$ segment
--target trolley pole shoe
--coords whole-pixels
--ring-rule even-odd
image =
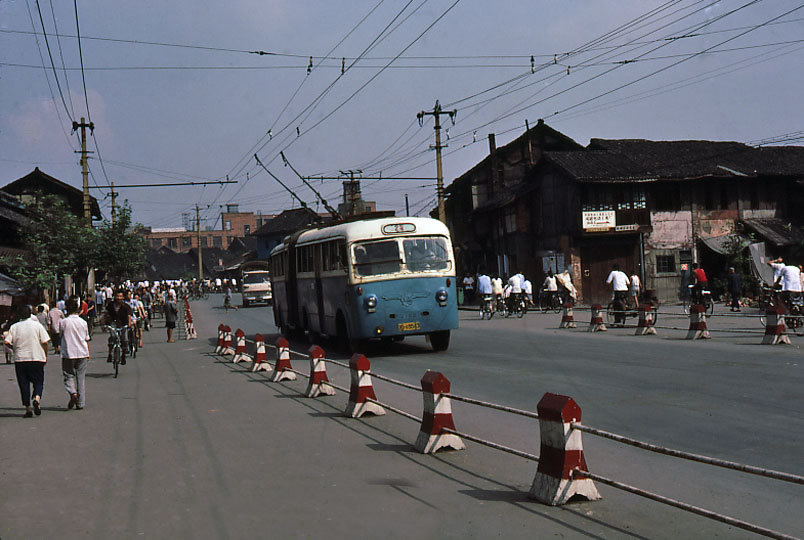
[[[559,328],[576,328],[576,324],[574,320],[573,304],[568,302],[563,305],[563,313],[561,321]]]
[[[361,417],[363,414],[370,413],[378,416],[387,414],[385,409],[378,404],[368,401],[368,399],[377,400],[373,387],[372,379],[370,373],[370,362],[363,354],[355,353],[351,358],[349,363],[350,369],[350,377],[351,381],[349,399],[347,406],[344,412],[344,416],[355,418]]]
[[[705,306],[701,305],[691,305],[689,309],[690,319],[690,326],[686,338],[687,340],[706,339],[710,339],[711,336],[707,328],[706,321]]]
[[[596,332],[601,331],[605,332],[607,329],[604,323],[602,313],[602,306],[599,304],[593,304],[590,309],[591,309],[591,315],[590,324],[588,328],[588,332]]]
[[[771,308],[770,306],[766,311],[766,322],[765,333],[761,344],[765,345],[786,344],[791,344],[790,338],[787,334],[784,318],[784,309],[780,306]]]
[[[654,327],[653,307],[649,304],[639,306],[639,320],[635,335],[657,335],[656,329]]]
[[[310,357],[310,370],[309,383],[305,394],[307,397],[314,398],[320,395],[335,395],[335,390],[329,383],[326,369],[325,354],[323,349],[320,346],[314,345],[309,348],[308,353]]]
[[[581,421],[581,409],[571,397],[550,393],[546,393],[537,405],[541,442],[538,469],[528,496],[534,499],[553,506],[564,504],[577,494],[589,500],[597,500],[602,498],[591,479],[583,478],[573,479],[571,473],[573,469],[588,471],[584,455],[581,430],[572,429],[571,423]]]
[[[224,356],[227,355],[235,355],[235,350],[233,347],[231,326],[226,325],[224,329],[224,344],[223,349],[221,354]]]
[[[427,370],[421,381],[424,409],[420,431],[415,443],[416,450],[421,453],[432,454],[442,448],[451,448],[455,450],[465,449],[465,445],[459,436],[443,431],[444,427],[455,431],[450,398],[444,395],[450,393],[450,382],[442,373]]]
[[[250,361],[251,359],[246,351],[246,337],[244,331],[238,328],[235,333],[236,341],[236,347],[235,354],[232,360],[234,364],[242,361]]]
[[[279,382],[285,380],[296,380],[296,374],[291,369],[289,342],[283,337],[279,337],[276,342],[276,360],[275,367],[271,381],[274,382]]]
[[[218,327],[218,336],[217,345],[215,351],[216,354],[221,354],[223,350],[224,344],[225,330],[225,326],[221,323]]]
[[[252,372],[263,371],[272,371],[272,368],[268,362],[267,358],[265,342],[265,337],[261,334],[256,334],[255,339],[256,349],[254,359],[254,363],[252,367]]]

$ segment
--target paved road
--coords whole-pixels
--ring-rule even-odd
[[[48,364],[43,416],[22,420],[12,367],[0,365],[0,537],[124,538],[361,537],[593,537],[606,538],[751,537],[746,533],[599,485],[604,500],[551,508],[526,499],[536,464],[470,443],[466,451],[423,456],[411,450],[419,426],[396,414],[356,421],[343,418],[344,394],[313,400],[301,397],[306,381],[271,384],[264,374],[253,374],[209,354],[216,326],[222,321],[251,335],[261,330],[270,340],[274,332],[269,308],[254,308],[224,313],[217,298],[191,304],[201,339],[167,345],[161,327],[147,334],[145,350],[113,380],[104,361],[91,362],[86,410],[68,412],[57,361]],[[762,347],[724,338],[692,343],[666,337],[634,337],[629,330],[613,330],[604,335],[556,330],[557,316],[531,315],[522,320],[479,321],[474,313],[465,312],[448,353],[432,353],[420,337],[389,347],[368,347],[373,371],[416,383],[426,368],[441,370],[453,381],[453,392],[533,410],[544,391],[567,393],[580,403],[587,424],[684,449],[803,474],[802,353],[799,347]],[[799,536],[804,535],[800,487],[654,455],[585,436],[587,462],[595,472]],[[454,402],[457,429],[538,454],[538,426],[531,420]],[[421,395],[374,380],[378,398],[420,415]],[[329,377],[337,384],[348,385],[348,373],[333,366]],[[102,356],[102,340],[94,341],[93,354]]]

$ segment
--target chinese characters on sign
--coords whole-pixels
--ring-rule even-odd
[[[606,231],[616,226],[615,211],[584,211],[582,214],[582,228],[587,232]]]

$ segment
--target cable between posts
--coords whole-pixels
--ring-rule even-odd
[[[495,449],[530,460],[537,461],[539,460],[539,456],[522,451],[483,439],[461,432],[448,428],[442,426],[442,432],[446,432],[491,448]]]
[[[666,497],[620,482],[590,472],[573,469],[570,474],[572,478],[579,476],[597,481],[615,488],[623,490],[665,504],[687,511],[745,530],[768,537],[785,540],[796,540],[795,537],[773,530],[764,528],[744,521],[670,498]]]
[[[571,422],[571,428],[642,449],[658,453],[702,463],[788,482],[804,485],[804,477],[793,474],[734,462],[659,446],[588,426],[582,424],[578,422]]]
[[[484,401],[448,393],[443,393],[442,396],[459,401],[511,413],[531,418],[537,419],[539,418],[538,413],[506,406]]]

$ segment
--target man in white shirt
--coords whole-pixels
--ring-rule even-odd
[[[528,306],[532,307],[533,305],[532,283],[528,280],[526,278],[523,282],[522,290],[526,297]]]
[[[34,412],[37,416],[41,414],[40,400],[43,394],[44,378],[44,367],[47,361],[48,345],[50,338],[47,332],[33,315],[30,306],[23,305],[18,307],[19,322],[12,325],[7,334],[4,341],[5,345],[13,348],[13,359],[15,366],[15,371],[21,394],[22,402],[26,409],[24,418],[32,418]],[[31,397],[31,386],[33,386],[33,401]],[[33,413],[30,408],[33,403]]]
[[[614,264],[612,270],[607,278],[606,283],[612,285],[615,314],[615,324],[624,325],[625,319],[625,312],[627,305],[627,298],[629,290],[629,280],[626,274],[620,270],[618,264]]]
[[[801,271],[797,266],[791,265],[784,265],[774,283],[777,285],[781,284],[781,298],[788,308],[794,303],[800,303],[802,290],[801,281]]]
[[[61,321],[62,347],[61,351],[64,382],[65,389],[69,395],[68,409],[75,408],[79,410],[83,409],[85,405],[85,376],[90,355],[88,345],[90,338],[87,323],[79,316],[80,306],[76,299],[72,298],[67,301],[66,307],[69,314],[67,318]]]

